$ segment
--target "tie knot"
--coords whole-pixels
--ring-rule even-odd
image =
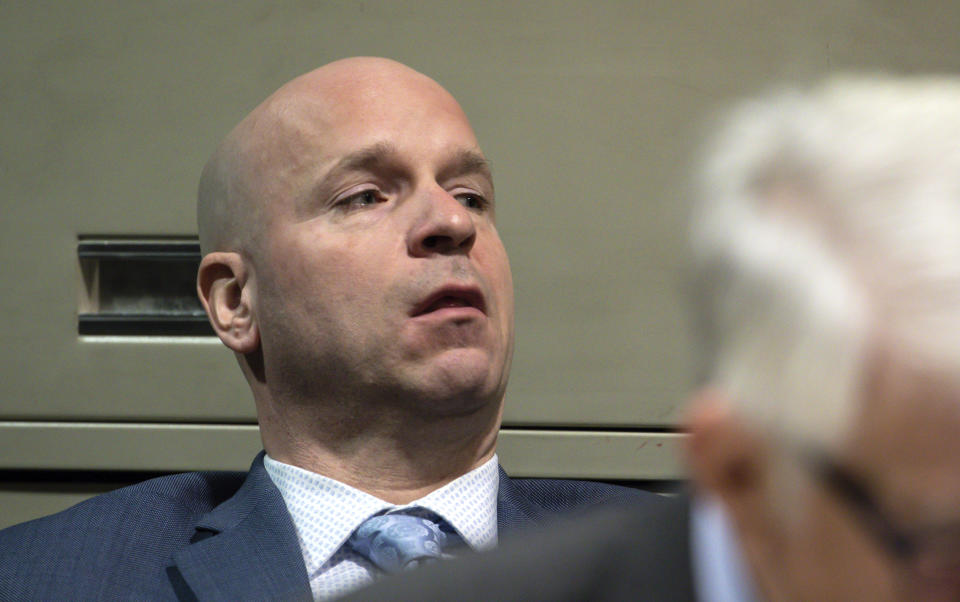
[[[443,550],[462,541],[449,524],[436,514],[421,508],[414,508],[401,512],[377,515],[369,518],[361,524],[351,536],[348,542],[352,549],[386,573],[394,573],[432,561],[443,556]]]

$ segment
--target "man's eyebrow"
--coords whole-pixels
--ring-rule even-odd
[[[386,142],[380,142],[350,153],[340,159],[328,172],[328,176],[343,172],[366,170],[371,170],[377,167],[394,162],[399,155],[398,149],[391,144]]]
[[[327,173],[324,179],[326,180],[339,174],[354,171],[373,171],[386,168],[399,168],[401,161],[401,154],[395,145],[387,142],[380,142],[350,153],[340,159]],[[438,180],[444,180],[470,174],[479,174],[492,181],[492,169],[490,163],[478,150],[470,149],[461,149],[453,153],[451,158],[446,161],[438,174]]]
[[[490,163],[479,151],[470,149],[465,149],[457,152],[441,171],[438,178],[442,180],[469,174],[479,174],[492,181],[492,169]]]

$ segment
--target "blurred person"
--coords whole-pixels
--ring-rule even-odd
[[[710,147],[696,187],[692,224],[692,278],[704,385],[691,396],[685,419],[692,492],[663,509],[602,513],[571,526],[446,568],[444,574],[429,570],[357,593],[357,599],[566,600],[851,600],[960,600],[960,312],[960,79],[950,78],[839,77],[807,90],[782,90],[745,103],[731,112]]]
[[[217,336],[234,352],[253,393],[264,448],[247,473],[194,473],[160,478],[94,498],[57,515],[0,532],[0,599],[322,599],[347,592],[380,574],[418,565],[462,547],[486,550],[508,531],[544,523],[559,513],[600,503],[651,504],[658,497],[622,487],[575,481],[508,478],[498,464],[495,450],[513,347],[513,289],[507,255],[496,230],[492,173],[465,115],[453,97],[430,78],[388,59],[354,58],[331,63],[285,84],[252,112],[225,138],[203,170],[197,202],[202,257],[197,289]]]

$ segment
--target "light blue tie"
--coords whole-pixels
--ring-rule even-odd
[[[351,536],[348,542],[352,549],[386,573],[394,573],[428,563],[445,556],[444,549],[464,543],[460,537],[446,521],[434,513],[422,508],[412,508],[400,513],[381,514],[370,518],[363,522]]]

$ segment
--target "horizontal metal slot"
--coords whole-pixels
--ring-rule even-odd
[[[116,315],[80,314],[79,319],[79,334],[86,335],[175,336],[195,336],[214,335],[206,316],[159,316],[147,314],[138,314]]]
[[[178,336],[214,335],[196,293],[196,274],[200,259],[199,244],[195,238],[170,239],[154,238],[98,238],[81,238],[78,243],[78,254],[81,276],[81,285],[78,314],[78,333],[83,335]]]
[[[78,256],[82,259],[119,259],[168,261],[173,260],[189,260],[198,263],[200,258],[200,249],[199,242],[195,240],[166,240],[94,239],[81,239],[78,243]]]

